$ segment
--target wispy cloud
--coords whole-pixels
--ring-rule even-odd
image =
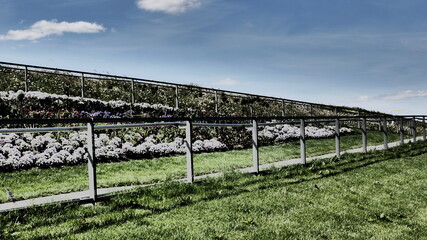
[[[138,0],[137,2],[137,6],[141,9],[143,9],[149,11],[156,11],[163,12],[171,14],[176,14],[183,13],[189,10],[190,9],[197,8],[201,6],[201,1],[199,0]]]
[[[216,83],[217,85],[228,86],[235,85],[239,83],[238,81],[230,78],[226,78],[222,80],[221,80]]]
[[[361,102],[367,102],[371,99],[370,98],[369,96],[360,96],[360,98],[359,96],[357,100]]]
[[[411,90],[407,90],[407,91],[400,92],[398,93],[390,94],[379,96],[380,99],[385,100],[401,100],[410,98],[421,97],[426,97],[427,95],[427,90],[421,90],[415,91]]]
[[[95,23],[91,23],[82,21],[74,22],[58,22],[55,20],[50,21],[42,20],[33,24],[30,28],[22,30],[10,30],[4,35],[0,35],[0,40],[35,40],[46,37],[52,35],[61,35],[66,32],[77,33],[97,33],[106,30],[103,26]]]

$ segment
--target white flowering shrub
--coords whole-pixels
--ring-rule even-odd
[[[263,127],[263,129],[258,131],[259,137],[278,142],[283,142],[290,139],[295,139],[299,138],[300,134],[300,127],[286,124],[282,125],[268,126]],[[331,126],[327,126],[322,128],[311,126],[305,126],[305,134],[307,138],[313,138],[315,139],[333,137],[335,134],[335,127]],[[351,129],[344,127],[340,128],[340,133],[352,133]],[[248,131],[252,131],[252,128],[247,128]]]
[[[0,171],[11,171],[35,167],[45,168],[66,165],[72,165],[86,163],[88,159],[88,154],[85,148],[86,142],[86,132],[72,132],[67,135],[63,135],[57,139],[51,134],[31,135],[33,134],[0,134]],[[172,142],[157,142],[156,137],[153,135],[143,138],[139,132],[125,134],[127,139],[132,141],[125,141],[116,136],[111,138],[106,133],[95,134],[95,154],[97,162],[107,162],[128,159],[148,158],[181,154],[186,153],[186,148],[184,140],[178,137]],[[193,143],[194,152],[207,152],[225,150],[228,148],[224,144],[215,139],[201,141],[199,140]]]
[[[24,92],[20,90],[18,91],[0,91],[0,101],[2,101],[9,111],[6,115],[12,118],[18,118],[22,117],[19,112],[24,114],[31,118],[74,117],[112,118],[128,117],[132,114],[129,111],[131,104],[123,101],[106,101],[90,98],[70,97],[65,95],[51,94],[43,92],[34,91]],[[133,108],[134,114],[154,117],[171,114],[176,115],[180,114],[183,115],[189,110],[179,109],[175,109],[166,105],[159,104],[139,103],[134,103]],[[16,104],[20,105],[22,110],[17,112],[12,110]]]

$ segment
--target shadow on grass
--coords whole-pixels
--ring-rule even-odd
[[[186,184],[170,181],[160,185],[135,190],[117,195],[104,201],[94,208],[84,208],[75,203],[40,207],[0,214],[0,225],[15,228],[13,223],[23,225],[28,224],[25,229],[26,231],[40,227],[72,221],[72,232],[66,231],[47,236],[34,236],[34,239],[43,239],[47,237],[63,237],[71,234],[82,233],[88,230],[105,228],[128,221],[138,220],[139,224],[148,225],[149,223],[141,218],[157,215],[183,207],[190,206],[201,202],[215,200],[239,195],[264,189],[273,189],[335,176],[381,162],[399,158],[416,156],[427,153],[427,142],[418,142],[382,151],[372,151],[367,153],[345,154],[339,159],[335,158],[316,160],[305,165],[296,165],[278,169],[272,169],[256,174],[246,174],[234,172],[226,173],[223,177],[214,179],[207,179],[191,184]],[[143,210],[143,214],[137,214],[127,209],[136,209]],[[86,221],[92,218],[101,218],[96,221]]]

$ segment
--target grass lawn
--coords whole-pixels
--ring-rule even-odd
[[[376,151],[365,154],[346,154],[340,159],[317,160],[304,166],[292,166],[280,169],[273,169],[258,175],[230,173],[220,178],[207,180],[194,184],[186,184],[169,181],[164,184],[123,193],[95,206],[80,206],[74,203],[48,206],[0,214],[0,234],[5,239],[181,239],[427,239],[427,142],[419,142],[383,151]]]
[[[8,202],[8,198],[3,188],[9,188],[17,199],[23,199],[88,189],[87,165],[45,169],[33,169],[11,173],[0,173],[0,202]],[[186,173],[185,155],[174,157],[165,157],[147,160],[134,160],[125,162],[103,163],[97,165],[98,187],[108,187],[133,184],[139,184],[159,182],[169,179],[183,178]],[[207,173],[231,170],[252,165],[252,149],[199,154],[194,154],[194,167],[196,176]],[[300,152],[299,140],[280,145],[260,147],[260,164],[267,163],[300,157]],[[335,139],[309,139],[307,143],[307,156],[314,156],[335,152]],[[361,134],[342,136],[341,150],[361,147]],[[382,133],[370,131],[368,135],[368,145],[376,145],[384,143]],[[398,135],[389,133],[389,141],[398,141]]]

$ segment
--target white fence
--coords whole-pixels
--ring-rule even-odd
[[[95,153],[95,132],[99,130],[153,127],[160,126],[179,126],[185,129],[186,139],[185,137],[186,154],[187,182],[191,183],[194,182],[193,149],[192,150],[193,133],[193,129],[197,127],[247,127],[252,128],[253,172],[259,173],[259,156],[258,127],[286,124],[297,125],[300,127],[300,159],[299,164],[306,164],[307,157],[306,152],[307,152],[305,131],[305,125],[312,123],[333,123],[335,126],[335,143],[336,157],[340,157],[341,149],[340,126],[342,122],[357,122],[362,131],[362,147],[364,152],[367,153],[367,122],[378,123],[383,133],[384,141],[384,148],[388,149],[388,134],[387,123],[390,122],[399,126],[398,130],[400,137],[401,144],[404,144],[404,127],[406,122],[410,128],[414,143],[417,137],[417,128],[421,128],[422,132],[423,140],[426,140],[426,125],[425,120],[426,116],[413,116],[375,117],[367,116],[347,118],[337,117],[297,117],[287,118],[283,117],[269,118],[232,117],[226,118],[141,118],[117,119],[0,119],[0,125],[7,126],[29,124],[37,124],[48,125],[59,124],[63,125],[78,124],[85,124],[81,126],[25,128],[4,128],[0,129],[0,133],[21,133],[44,132],[87,131],[87,144],[86,146],[88,154],[88,172],[90,199],[97,202],[97,182],[96,169],[97,163]]]

